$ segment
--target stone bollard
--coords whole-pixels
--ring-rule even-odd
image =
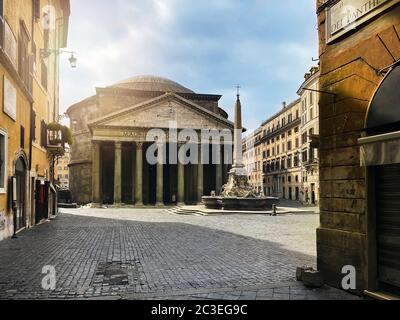
[[[321,288],[324,284],[322,273],[320,271],[312,270],[305,270],[303,274],[303,282],[306,287],[315,288]]]
[[[273,204],[272,207],[272,214],[270,215],[274,216],[277,216],[277,208],[276,204]]]
[[[303,281],[303,276],[305,271],[309,271],[313,270],[313,268],[308,266],[304,266],[300,267],[297,267],[296,272],[296,277],[297,281]]]

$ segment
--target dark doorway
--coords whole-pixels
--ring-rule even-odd
[[[170,146],[171,145],[167,144],[167,164],[164,165],[164,177],[163,175],[164,183],[164,203],[167,204],[175,204],[177,201],[177,183],[178,179],[177,174],[177,164],[170,164]]]
[[[157,164],[149,164],[146,159],[147,148],[148,149],[150,145],[148,143],[144,148],[143,157],[144,155],[143,162],[143,201],[145,205],[155,205],[156,203],[157,189],[156,191],[157,173]]]
[[[311,184],[311,202],[314,206],[316,203],[316,197],[315,188],[315,184]]]
[[[25,206],[26,200],[26,167],[23,159],[19,158],[16,163],[15,167],[16,185],[16,220],[15,222],[16,230],[20,230],[26,226],[26,204]]]
[[[204,173],[204,192],[203,192],[205,196],[209,196],[213,190],[217,192],[216,187],[216,165],[212,164],[212,147],[210,144],[209,149],[209,164],[205,164],[203,167]]]
[[[133,185],[134,153],[135,149],[128,145],[122,145],[122,171],[121,180],[122,178],[121,185],[121,197],[122,203],[127,204],[131,204],[134,202],[133,195]]]
[[[114,204],[114,174],[115,166],[114,168],[115,150],[115,146],[105,144],[101,146],[101,157],[102,161],[101,166],[101,178],[102,200],[104,204]]]
[[[296,201],[299,201],[299,187],[296,187],[295,192],[295,197]]]

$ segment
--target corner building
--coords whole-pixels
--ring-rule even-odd
[[[320,90],[326,92],[320,94],[319,108],[320,114],[320,194],[321,222],[317,232],[317,253],[318,267],[323,273],[326,283],[340,288],[343,277],[342,268],[349,265],[356,268],[356,287],[354,291],[376,297],[387,298],[400,293],[400,105],[400,0],[388,1],[327,1],[317,0],[320,59]]]

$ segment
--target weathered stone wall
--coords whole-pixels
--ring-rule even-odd
[[[92,163],[83,162],[78,164],[76,163],[70,165],[70,178],[69,182],[74,201],[79,204],[87,204],[92,202]]]
[[[389,65],[400,58],[400,7],[396,6],[365,25],[331,44],[325,45],[325,10],[318,12],[321,72],[320,90],[337,93],[335,105],[332,96],[322,94],[320,100],[320,134],[321,138],[320,161],[320,186],[321,224],[317,234],[318,268],[322,271],[328,284],[340,287],[343,276],[341,272],[343,265],[354,265],[357,270],[357,291],[361,292],[367,285],[367,209],[366,174],[364,169],[360,167],[360,154],[357,139],[361,137],[369,102],[383,77],[377,75],[376,71]],[[318,8],[327,1],[318,0],[317,4]]]

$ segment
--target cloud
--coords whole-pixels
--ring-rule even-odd
[[[242,100],[245,126],[253,130],[264,120],[280,109],[282,101],[294,100],[304,74],[312,64],[311,57],[317,55],[317,36],[315,28],[316,20],[314,5],[308,0],[290,0],[277,2],[270,0],[224,0],[204,1],[166,0],[114,0],[71,0],[72,10],[69,40],[69,48],[77,51],[78,69],[70,70],[66,58],[62,66],[61,89],[61,107],[64,111],[72,104],[92,95],[96,86],[106,86],[135,75],[152,74],[167,77],[197,92],[222,94],[221,105],[232,115],[235,98],[235,85],[239,83],[242,87]]]

